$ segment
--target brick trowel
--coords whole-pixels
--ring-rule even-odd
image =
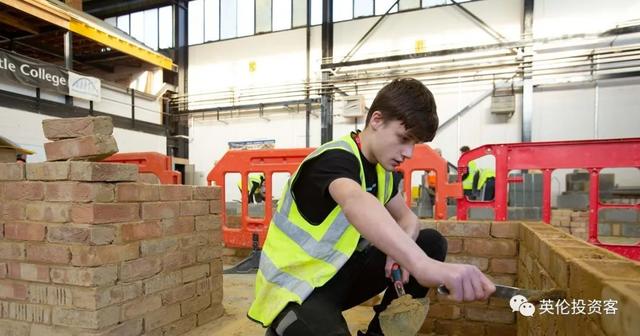
[[[428,311],[429,303],[428,298],[420,298],[416,299],[405,292],[402,280],[402,271],[398,264],[392,264],[391,275],[394,289],[398,297],[391,302],[383,312],[379,314],[380,326],[385,336],[391,336],[416,335],[423,323]]]
[[[564,299],[566,296],[566,291],[561,289],[541,290],[527,289],[501,285],[496,285],[496,291],[490,296],[493,297],[508,300],[515,296],[520,295],[525,297],[529,302],[536,303],[542,300],[555,300]],[[441,285],[437,289],[438,294],[449,295],[450,293],[446,287]]]

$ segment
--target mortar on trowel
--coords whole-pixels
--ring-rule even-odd
[[[428,311],[429,305],[429,298],[413,299],[411,295],[405,293],[402,281],[402,275],[401,270],[398,264],[393,264],[391,273],[395,288],[398,298],[394,299],[384,311],[379,315],[380,325],[385,336],[399,336],[416,335],[423,323]]]

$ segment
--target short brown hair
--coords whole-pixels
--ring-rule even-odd
[[[407,130],[407,134],[419,142],[424,142],[431,141],[435,136],[439,123],[436,105],[433,95],[427,87],[418,80],[411,78],[396,79],[386,85],[379,91],[370,107],[366,120],[366,125],[368,125],[374,111],[380,111],[385,122],[395,120],[399,120]]]

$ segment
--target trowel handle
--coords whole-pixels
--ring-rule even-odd
[[[391,277],[393,282],[402,281],[402,272],[400,267],[399,264],[395,263],[392,265],[391,272]]]
[[[450,291],[443,285],[441,285],[437,287],[437,293],[443,295],[449,295],[450,293]]]

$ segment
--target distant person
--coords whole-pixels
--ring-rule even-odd
[[[472,160],[468,162],[468,169],[466,173],[462,177],[462,181],[464,193],[464,196],[471,200],[475,200],[475,194],[473,190],[473,180],[475,175],[478,171],[476,163]],[[465,153],[470,151],[469,147],[465,145],[460,148],[461,155]]]
[[[249,173],[248,177],[247,190],[248,188],[247,200],[249,204],[254,203],[259,203],[264,202],[265,198],[265,184],[264,186],[265,177],[263,173]],[[242,179],[237,184],[239,190],[242,192]]]

